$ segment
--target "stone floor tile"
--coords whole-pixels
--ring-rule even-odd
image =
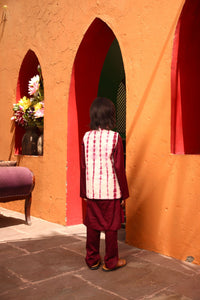
[[[9,291],[17,288],[20,287],[24,286],[24,282],[15,274],[10,270],[2,266],[0,268],[0,299],[2,300],[1,294],[7,291]]]
[[[144,260],[151,262],[153,261],[156,264],[161,265],[176,271],[183,272],[185,275],[186,273],[191,275],[195,273],[199,273],[200,269],[199,266],[191,263],[186,262],[170,257],[159,254],[154,252],[143,250],[137,254],[137,256]]]
[[[18,257],[23,255],[26,254],[26,251],[22,250],[24,249],[19,249],[13,246],[8,244],[9,243],[1,243],[0,246],[0,264],[6,260],[10,260],[9,259]]]
[[[58,247],[54,248],[27,255],[6,261],[3,264],[4,268],[8,269],[15,273],[19,274],[19,276],[25,280],[33,282],[42,280],[46,278],[50,278],[57,275],[75,270],[77,270],[83,266],[84,262],[83,258],[79,255],[63,248]]]
[[[80,255],[81,256],[85,257],[86,253],[86,242],[84,241],[79,241],[81,240],[77,241],[76,243],[62,245],[63,248],[74,252]]]
[[[3,293],[1,300],[19,300],[23,299],[30,300],[68,300],[66,299],[75,300],[79,300],[83,299],[86,300],[90,299],[99,300],[118,300],[122,299],[121,297],[103,289],[96,286],[92,283],[86,281],[72,274],[70,275],[66,275],[38,283],[30,285],[29,287],[22,289],[15,289],[8,293]]]
[[[98,269],[98,275],[96,278],[96,284],[107,290],[109,287],[111,291],[115,292],[117,291],[119,295],[123,296],[126,298],[131,299],[132,295],[134,295],[135,299],[142,297],[147,296],[154,294],[163,289],[175,286],[178,281],[188,279],[188,276],[178,272],[169,270],[165,268],[143,260],[133,257],[131,259],[127,257],[128,263],[124,268],[111,272],[106,273]],[[82,271],[82,275],[88,280],[92,280],[93,274],[90,272]]]
[[[4,210],[8,226],[4,223],[4,227],[0,228],[0,300],[12,299],[41,300],[83,299],[87,300],[92,299],[99,300],[116,299],[130,300],[128,299],[141,300],[147,299],[160,300],[200,300],[200,267],[191,263],[182,262],[156,253],[132,247],[124,242],[124,232],[120,230],[119,243],[119,256],[127,259],[128,264],[123,268],[112,272],[104,273],[101,268],[95,271],[91,271],[85,264],[86,229],[84,225],[77,225],[67,227],[38,219],[33,217],[31,226],[24,225],[24,215]],[[105,241],[105,236],[102,232],[101,238],[100,251],[102,258],[104,257]],[[20,220],[15,220],[19,217]]]
[[[25,249],[26,251],[33,252],[44,250],[56,247],[59,245],[66,245],[70,244],[70,245],[79,241],[77,238],[73,237],[66,236],[61,235],[58,235],[54,236],[50,236],[39,239],[27,239],[29,240],[10,242],[10,243],[13,247],[17,247],[21,249]]]
[[[121,297],[123,297],[126,299],[139,299],[144,296],[153,294],[165,287],[165,284],[161,282],[159,284],[155,281],[148,277],[144,278],[145,272],[146,271],[140,272],[136,270],[133,271],[131,267],[130,269],[127,264],[124,268],[116,270],[112,272],[104,272],[100,269],[94,273],[90,270],[85,270],[81,271],[81,275],[89,281],[95,280],[95,284],[106,290],[108,289],[112,292],[117,294]]]
[[[3,228],[0,228],[0,242],[6,242],[10,240],[14,240],[18,239],[20,240],[24,238],[28,238],[28,234],[25,232],[19,230],[16,228],[20,228],[17,226],[13,226],[13,228],[11,227],[5,228],[7,229]]]
[[[180,293],[181,294],[185,295],[185,296],[190,298],[193,300],[199,300],[200,298],[200,275],[196,276],[192,276],[186,280],[179,280],[176,284],[176,286],[171,290],[173,290]]]
[[[162,291],[155,295],[149,296],[151,297],[147,299],[158,300],[191,300],[193,299],[184,296],[180,294],[174,293],[171,291]]]
[[[118,244],[120,258],[121,257],[132,255],[136,255],[142,251],[144,251],[140,249],[133,246],[131,246],[127,244],[124,242],[119,241]]]

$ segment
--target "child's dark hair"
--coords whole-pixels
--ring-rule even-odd
[[[93,102],[90,108],[90,120],[91,120],[90,124],[90,128],[93,130],[98,130],[99,128],[104,129],[110,129],[110,130],[114,128],[116,124],[115,109],[115,107],[112,101],[109,99],[102,97],[97,97]]]

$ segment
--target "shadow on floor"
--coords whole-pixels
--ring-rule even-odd
[[[25,220],[15,218],[11,217],[8,217],[0,214],[0,228],[8,227],[13,226],[19,225],[22,224],[26,224]]]

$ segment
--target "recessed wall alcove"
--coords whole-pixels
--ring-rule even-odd
[[[68,105],[68,126],[67,149],[67,175],[66,224],[68,225],[79,224],[83,221],[85,209],[85,203],[80,197],[80,147],[84,133],[89,130],[90,119],[89,116],[89,111],[92,101],[98,96],[110,97],[112,101],[119,93],[119,86],[122,81],[125,88],[125,77],[124,70],[122,70],[122,58],[118,43],[114,34],[107,24],[97,17],[89,27],[83,38],[77,52],[74,62],[72,71]],[[109,79],[105,77],[105,71],[109,65],[112,66],[112,70]],[[112,53],[114,56],[111,61]],[[110,83],[110,89],[107,88]]]
[[[116,130],[120,135],[122,137],[124,149],[125,162],[126,164],[126,104],[126,86],[125,73],[123,61],[120,47],[118,42],[116,38],[115,38],[112,43],[107,53],[103,66],[100,77],[98,89],[98,96],[108,97],[115,105],[116,113]]]
[[[186,0],[181,13],[177,26],[174,39],[172,63],[171,78],[171,85],[172,89],[171,102],[172,107],[171,112],[171,152],[175,154],[200,154],[200,21],[200,0]]]
[[[30,50],[26,53],[20,68],[17,84],[16,95],[16,103],[24,96],[30,98],[30,96],[28,93],[28,83],[32,77],[38,74],[38,65],[40,65],[39,61],[34,51]],[[18,126],[16,123],[15,128],[15,154],[22,154],[22,138],[25,132],[25,128]]]

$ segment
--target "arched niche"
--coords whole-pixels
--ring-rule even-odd
[[[200,154],[200,54],[200,4],[199,0],[186,0],[176,28],[173,49],[171,77],[172,96],[171,97],[171,152],[175,154]]]
[[[89,125],[90,121],[89,114],[90,105],[97,96],[98,94],[100,78],[106,57],[111,46],[115,38],[113,31],[109,28],[107,24],[97,17],[92,23],[85,34],[77,52],[73,66],[69,95],[68,108],[68,127],[67,150],[67,197],[66,208],[67,206],[66,221],[67,225],[79,224],[83,222],[85,204],[80,197],[80,192],[79,188],[80,184],[80,147],[84,133],[89,130]]]
[[[23,96],[30,97],[28,93],[28,83],[30,79],[34,76],[38,74],[38,69],[39,61],[36,55],[33,50],[28,50],[22,62],[20,69],[17,83],[16,98],[16,102],[18,102]],[[15,131],[15,154],[21,154],[22,152],[22,138],[25,132],[25,129],[17,125],[16,124]]]
[[[112,43],[107,53],[103,66],[99,82],[98,92],[98,96],[108,97],[115,105],[116,113],[116,130],[121,136],[123,141],[124,147],[124,151],[126,146],[126,86],[125,73],[123,61],[120,47],[118,42],[116,38],[115,38]]]

